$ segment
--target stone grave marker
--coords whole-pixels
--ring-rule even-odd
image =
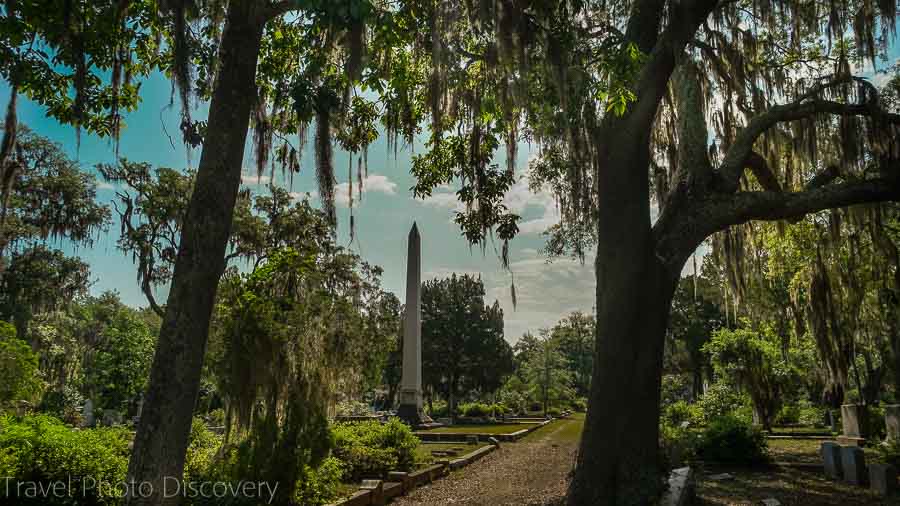
[[[863,450],[857,447],[850,446],[841,448],[841,463],[844,476],[844,481],[853,485],[865,485],[868,475],[865,462],[865,456]]]
[[[897,470],[892,466],[888,464],[873,464],[869,466],[869,480],[871,490],[882,496],[891,496],[897,489]]]
[[[821,445],[820,451],[826,475],[830,478],[835,479],[841,479],[843,475],[841,455],[841,446],[832,442],[826,442]]]
[[[890,441],[900,441],[900,405],[885,405],[886,438]]]
[[[91,399],[87,399],[84,404],[82,411],[82,419],[83,417],[82,426],[85,427],[93,427],[96,423],[93,401]]]
[[[865,406],[854,404],[846,404],[841,406],[842,426],[843,431],[838,440],[842,445],[860,446],[864,446],[866,436],[865,432],[867,419]]]

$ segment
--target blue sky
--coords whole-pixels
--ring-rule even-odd
[[[383,136],[369,150],[369,173],[362,202],[355,205],[356,240],[351,247],[367,261],[383,267],[383,286],[404,299],[406,239],[411,224],[417,221],[422,238],[422,266],[424,279],[447,276],[454,272],[479,274],[484,281],[489,302],[498,300],[504,310],[506,339],[514,343],[524,332],[550,326],[572,310],[592,311],[594,296],[594,270],[590,258],[585,265],[562,258],[550,263],[537,252],[545,244],[541,233],[558,219],[555,203],[549,193],[530,193],[523,173],[536,148],[521,144],[517,163],[519,180],[505,199],[512,210],[522,216],[520,235],[511,242],[511,267],[515,275],[518,306],[514,311],[510,296],[511,277],[501,269],[492,244],[484,255],[478,247],[470,247],[452,221],[458,203],[452,189],[441,189],[425,201],[414,199],[409,189],[414,183],[409,171],[412,154],[424,151],[420,142],[412,148],[389,152]],[[180,139],[178,106],[170,107],[171,84],[162,74],[156,73],[144,81],[141,90],[142,102],[137,111],[126,115],[119,155],[134,161],[145,161],[161,167],[184,168],[190,164]],[[115,247],[120,227],[116,219],[91,247],[80,247],[64,242],[53,245],[79,256],[91,265],[94,281],[91,291],[117,290],[128,305],[146,306],[131,259]],[[83,133],[77,149],[75,130],[45,117],[44,109],[20,96],[19,121],[62,145],[66,153],[92,172],[96,163],[115,163],[115,147],[107,140]],[[339,240],[346,245],[349,239],[349,211],[346,206],[347,154],[335,148],[335,167],[340,185],[338,189]],[[311,143],[307,144],[301,160],[301,171],[290,185],[276,174],[276,182],[299,194],[316,191]],[[265,189],[257,181],[249,141],[244,163],[245,185],[257,192]],[[108,203],[114,197],[115,187],[101,182],[97,198]],[[870,64],[856,71],[871,78],[880,86],[888,77],[874,74]],[[891,43],[889,62],[898,61],[900,46]],[[196,119],[206,117],[205,104],[199,104],[192,114]],[[10,88],[0,81],[0,99],[7,100]],[[196,164],[200,153],[192,154],[191,161]],[[166,289],[162,289],[156,298],[164,299]],[[499,153],[497,163],[505,163]]]
[[[550,264],[537,253],[544,243],[541,232],[557,220],[555,204],[550,194],[531,194],[523,175],[529,158],[536,149],[523,144],[519,149],[518,170],[521,179],[506,198],[509,206],[523,217],[520,236],[511,242],[511,260],[516,282],[518,305],[514,312],[510,297],[510,276],[502,270],[493,246],[489,245],[485,255],[478,247],[470,248],[452,221],[457,203],[453,189],[440,189],[428,201],[416,200],[409,189],[414,184],[409,169],[412,152],[423,152],[422,144],[398,150],[396,158],[382,136],[369,150],[369,170],[362,202],[356,202],[354,211],[357,239],[351,247],[367,261],[384,268],[383,286],[404,299],[406,239],[410,227],[415,220],[422,236],[422,270],[425,279],[457,273],[474,273],[482,275],[490,302],[498,299],[505,312],[506,338],[513,343],[524,331],[552,325],[572,310],[592,311],[594,286],[593,266],[561,259]],[[163,167],[183,168],[188,166],[187,152],[180,142],[178,106],[169,107],[171,92],[169,81],[162,74],[155,74],[144,82],[141,89],[142,103],[137,111],[126,115],[119,150],[122,157]],[[91,247],[77,247],[64,241],[52,245],[79,256],[90,264],[94,280],[92,291],[117,290],[125,302],[134,306],[147,305],[136,281],[136,270],[131,258],[115,248],[120,229],[116,219]],[[97,163],[115,163],[115,149],[111,142],[82,132],[80,148],[76,146],[75,130],[45,117],[43,108],[20,97],[18,120],[35,131],[61,144],[68,155],[79,161],[85,170],[93,171]],[[335,148],[335,167],[338,177],[338,237],[343,245],[349,241],[349,210],[346,204],[347,154]],[[276,173],[276,183],[300,194],[312,192],[314,200],[316,187],[311,143],[307,143],[301,162],[301,173],[294,176],[292,187]],[[255,191],[264,191],[256,176],[251,150],[247,149],[244,163],[245,185]],[[102,182],[98,191],[98,200],[109,202],[114,198],[115,187]],[[205,118],[205,105],[201,104],[192,114],[196,118]],[[5,103],[10,91],[4,82],[0,87],[0,96]],[[193,153],[190,160],[195,166],[200,154]],[[158,296],[165,298],[164,288]]]

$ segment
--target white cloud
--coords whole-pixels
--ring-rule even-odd
[[[363,194],[370,192],[381,193],[388,195],[392,195],[396,194],[397,184],[391,180],[386,176],[378,174],[370,174],[363,179],[362,190]],[[336,204],[345,207],[349,205],[350,196],[349,194],[350,184],[346,182],[335,185],[335,200]],[[358,181],[354,181],[353,188],[353,197],[356,205],[359,201],[359,192]]]
[[[241,176],[241,180],[242,184],[250,186],[261,186],[269,184],[270,180],[271,180],[270,176],[258,175],[254,172],[249,172],[249,173],[245,170]]]
[[[537,333],[539,329],[551,327],[562,318],[573,311],[591,312],[594,303],[595,283],[593,259],[586,259],[584,264],[570,259],[558,259],[549,264],[534,248],[524,248],[513,255],[520,260],[514,260],[510,266],[514,276],[517,302],[515,311],[512,304],[511,289],[512,279],[509,273],[499,268],[499,262],[495,261],[496,266],[493,270],[480,271],[439,268],[426,271],[423,276],[423,280],[448,277],[454,273],[458,275],[467,274],[482,278],[485,286],[485,302],[491,305],[496,299],[504,310],[505,338],[513,344],[527,331]]]
[[[98,181],[96,186],[98,190],[107,190],[112,191],[117,189],[118,188],[114,185],[108,182],[104,181]]]
[[[290,192],[289,195],[293,200],[299,200],[308,199],[312,201],[317,200],[319,196],[317,191],[313,190],[314,191],[302,192]]]

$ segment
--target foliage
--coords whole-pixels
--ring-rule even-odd
[[[342,478],[345,472],[345,464],[335,457],[327,457],[316,469],[306,466],[298,479],[297,489],[295,497],[296,503],[306,506],[318,506],[326,504],[335,499],[338,493]]]
[[[559,352],[566,358],[567,366],[571,373],[571,381],[572,387],[577,395],[584,396],[589,395],[593,367],[595,323],[593,316],[575,311],[559,321],[551,331],[551,336],[558,344]]]
[[[572,410],[576,412],[582,413],[587,410],[587,400],[584,398],[578,398],[573,400],[570,404]]]
[[[701,412],[703,416],[704,423],[709,423],[713,420],[728,416],[734,416],[750,401],[747,397],[738,393],[733,386],[725,382],[720,381],[711,385],[700,399],[698,403]]]
[[[92,244],[97,232],[105,229],[109,222],[110,210],[96,201],[97,184],[93,175],[83,171],[78,163],[65,155],[60,145],[23,127],[19,127],[16,136],[16,158],[9,168],[1,167],[5,175],[2,206],[0,217],[0,259],[6,260],[9,253],[36,247],[38,243],[51,239],[68,239],[77,244]],[[2,31],[0,27],[0,49],[3,45]],[[7,161],[0,160],[0,167]]]
[[[900,441],[896,440],[887,441],[883,444],[875,445],[876,454],[881,461],[891,465],[896,469],[900,468]]]
[[[385,478],[388,471],[396,470],[405,471],[411,470],[415,461],[415,450],[419,442],[408,426],[397,419],[392,419],[385,424],[375,421],[355,423],[351,422],[334,424],[331,430],[334,441],[333,455],[344,463],[344,481],[356,481],[364,477]]]
[[[668,406],[663,413],[662,418],[663,423],[675,427],[679,427],[683,425],[694,426],[698,425],[702,421],[703,415],[700,406],[696,404],[690,404],[684,401],[679,401]]]
[[[483,395],[494,392],[500,388],[505,378],[513,370],[513,353],[503,334],[503,313],[497,302],[489,306],[484,301],[485,290],[483,282],[470,275],[454,276],[427,281],[423,284],[421,293],[423,382],[424,386],[448,399],[451,413],[455,411],[455,404],[463,392],[477,391]]]
[[[524,335],[516,345],[517,353],[516,358],[519,365],[518,373],[529,387],[529,397],[540,402],[542,411],[546,415],[556,402],[572,399],[571,374],[564,356],[558,349],[558,341],[554,340],[548,331],[544,329],[539,337],[528,334]]]
[[[0,314],[14,323],[20,335],[26,336],[29,330],[29,325],[36,315],[62,309],[74,299],[85,295],[90,285],[90,271],[87,263],[78,258],[67,257],[62,251],[49,249],[41,245],[27,248],[13,254],[9,260],[9,264],[0,281],[3,289],[0,293]]]
[[[380,367],[379,356],[386,357],[389,339],[397,334],[399,303],[379,287],[380,269],[364,263],[356,255],[335,244],[333,235],[317,233],[328,230],[324,215],[304,201],[285,209],[296,229],[281,237],[249,273],[228,272],[221,284],[214,317],[207,366],[231,412],[226,434],[239,448],[233,473],[237,476],[253,476],[281,484],[278,492],[283,502],[293,496],[296,479],[306,466],[316,468],[327,455],[331,439],[327,437],[327,408],[335,391],[350,396],[378,376],[380,371],[370,374],[370,366]]]
[[[9,323],[0,321],[0,405],[17,400],[26,400],[32,398],[38,391],[41,385],[38,369],[38,359],[26,342],[16,337],[15,328]]]
[[[506,409],[503,404],[489,404],[475,402],[458,405],[458,411],[460,415],[470,417],[498,417],[505,413]]]
[[[0,465],[5,466],[0,470],[0,474],[12,477],[16,480],[46,483],[57,481],[72,483],[80,497],[83,483],[87,492],[85,500],[93,504],[119,504],[121,490],[116,486],[125,480],[129,454],[127,433],[124,429],[105,428],[101,429],[75,430],[66,427],[57,419],[44,415],[31,415],[19,420],[9,416],[0,418]],[[34,504],[71,504],[72,499],[68,497],[56,498],[50,497],[37,499]],[[96,483],[97,487],[89,487],[89,483]]]
[[[731,329],[724,328],[715,331],[711,340],[702,349],[709,354],[717,373],[734,381],[747,390],[753,402],[754,411],[763,425],[768,428],[776,414],[781,402],[783,390],[793,377],[794,372],[774,338],[772,328],[765,326],[757,330],[750,328],[750,321],[744,321],[745,328]]]
[[[185,459],[184,476],[185,481],[199,481],[208,476],[216,454],[223,442],[222,438],[208,429],[203,419],[195,417],[192,422],[191,430]]]
[[[351,400],[347,400],[338,403],[335,408],[335,416],[359,416],[371,414],[370,406],[364,402]]]
[[[759,428],[744,420],[731,416],[723,416],[710,421],[700,437],[697,450],[699,457],[707,461],[719,463],[752,464],[760,464],[769,461],[767,440],[765,435]]]

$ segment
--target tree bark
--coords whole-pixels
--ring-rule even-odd
[[[137,485],[129,493],[128,504],[154,505],[179,503],[178,496],[164,497],[174,486],[174,480],[181,480],[192,417],[197,398],[211,315],[218,283],[225,267],[225,251],[231,228],[233,211],[238,191],[250,114],[256,98],[256,67],[265,20],[258,1],[231,1],[229,5],[220,53],[221,68],[209,109],[208,124],[194,189],[184,222],[174,273],[151,374],[145,405],[136,434],[127,480]],[[137,487],[146,483],[143,490]]]
[[[656,500],[661,487],[658,449],[660,384],[665,333],[670,309],[683,259],[677,269],[665,265],[657,254],[651,226],[649,202],[649,132],[640,121],[614,121],[601,131],[610,152],[600,153],[599,170],[595,172],[599,194],[596,269],[596,333],[591,395],[575,471],[567,497],[569,506],[604,505],[645,505]]]

